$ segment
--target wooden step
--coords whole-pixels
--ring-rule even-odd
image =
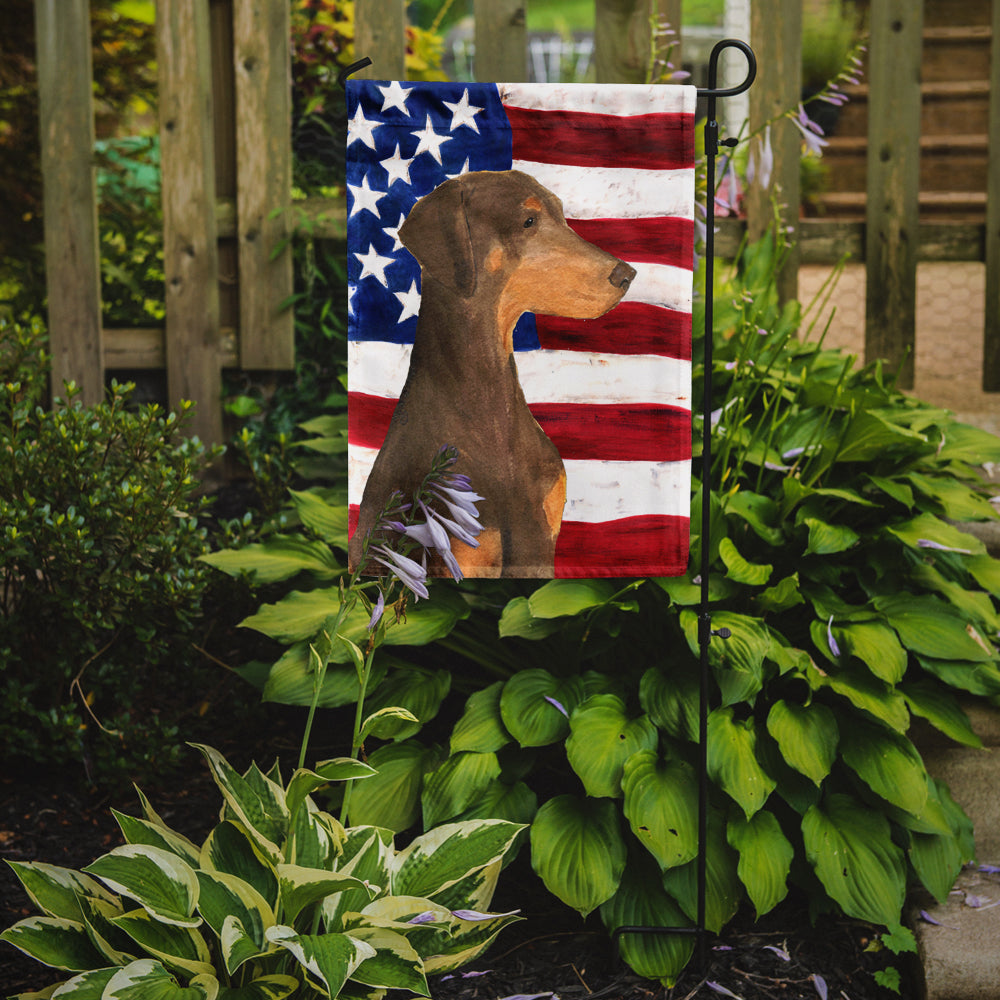
[[[919,209],[921,220],[943,220],[981,223],[985,217],[986,201],[986,192],[919,192]],[[866,217],[867,197],[863,191],[850,192],[830,192],[819,196],[815,199],[825,217],[862,220]]]
[[[990,25],[964,26],[942,26],[926,28],[923,34],[923,51],[921,67],[922,80],[926,83],[965,80],[988,80],[990,75],[990,51],[992,32]]]
[[[924,27],[950,26],[958,22],[965,25],[987,25],[991,23],[991,0],[924,0]]]

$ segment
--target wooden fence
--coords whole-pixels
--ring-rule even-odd
[[[292,315],[280,307],[292,289],[291,254],[280,248],[289,237],[291,192],[289,0],[157,0],[166,287],[166,329],[121,331],[101,329],[87,0],[36,0],[50,325],[54,386],[73,378],[89,402],[101,397],[106,369],[166,369],[169,399],[191,398],[199,404],[196,431],[206,441],[222,441],[221,368],[279,371],[293,365]],[[983,388],[1000,391],[1000,42],[1000,0],[993,0],[987,213],[985,224],[919,222],[917,165],[920,153],[920,55],[923,3],[916,0],[871,0],[867,212],[865,222],[785,218],[798,235],[795,249],[781,278],[783,295],[794,296],[799,263],[834,262],[847,252],[867,266],[866,355],[897,363],[911,351],[903,382],[912,384],[917,261],[986,261]],[[800,101],[801,0],[753,0],[751,32],[760,70],[750,96],[751,129]],[[595,67],[599,82],[641,82],[646,76],[650,8],[674,25],[681,24],[681,0],[595,0]],[[526,79],[525,0],[475,0],[476,76],[482,80]],[[716,245],[721,255],[732,253],[745,228],[759,234],[772,218],[771,197],[798,206],[800,135],[789,122],[774,132],[775,168],[768,189],[748,192],[746,223],[726,219]],[[405,0],[356,0],[356,52],[374,60],[366,76],[405,79]],[[342,239],[346,214],[343,200],[300,205],[314,236]]]

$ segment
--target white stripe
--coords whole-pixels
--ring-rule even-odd
[[[672,216],[690,220],[694,218],[694,169],[662,170],[646,170],[617,167],[582,167],[522,160],[513,160],[512,168],[529,174],[561,199],[565,217],[577,219],[656,217]]]
[[[692,299],[693,287],[691,270],[669,265],[639,262],[630,262],[637,273],[630,286],[624,300],[656,305],[672,310],[689,313],[692,309]]]
[[[657,463],[633,461],[566,460],[567,502],[562,516],[565,520],[593,523],[627,517],[651,515],[689,516],[691,483],[689,460]],[[366,482],[378,451],[353,445],[349,447],[348,502],[353,505],[360,504]]]
[[[658,113],[680,113],[695,114],[697,91],[693,86],[662,85],[636,85],[624,87],[609,87],[605,85],[556,83],[546,84],[502,83],[498,87],[501,102],[506,105],[533,110],[563,110],[575,112],[627,115]]]
[[[537,350],[515,353],[520,381],[528,403],[547,402],[603,404],[616,403],[649,403],[691,408],[691,366],[689,361],[648,355],[624,355],[571,351]],[[350,391],[397,399],[407,378],[411,346],[378,341],[348,341],[348,385]]]

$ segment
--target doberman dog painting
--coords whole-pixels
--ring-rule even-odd
[[[457,450],[455,467],[481,496],[479,547],[453,542],[453,553],[465,576],[541,577],[675,575],[686,571],[690,465],[690,330],[693,223],[693,88],[566,85],[417,84],[352,81],[348,84],[349,433],[350,562],[358,564],[363,541],[395,490],[409,497],[417,490],[443,445]]]

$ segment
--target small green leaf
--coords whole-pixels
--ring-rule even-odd
[[[699,726],[699,682],[697,672],[683,661],[675,661],[667,672],[661,667],[651,667],[643,675],[640,682],[639,695],[640,705],[657,726],[676,739],[691,741],[697,741]]]
[[[563,629],[563,624],[556,619],[544,619],[533,617],[527,597],[516,597],[509,601],[504,608],[499,621],[498,632],[500,638],[518,637],[535,640],[542,639]]]
[[[252,543],[237,549],[222,550],[201,556],[201,560],[232,576],[248,575],[257,584],[269,584],[289,579],[300,573],[308,573],[320,580],[332,579],[345,571],[338,563],[327,544],[294,536],[273,535],[262,543]]]
[[[950,738],[963,745],[975,748],[983,747],[982,740],[974,730],[967,715],[952,692],[934,681],[929,679],[909,681],[899,687],[911,712],[925,719]]]
[[[304,908],[329,896],[350,889],[367,889],[361,880],[341,872],[327,871],[280,863],[277,867],[281,895],[282,911],[285,919],[294,921]]]
[[[758,919],[776,906],[788,893],[787,881],[795,851],[784,834],[775,816],[769,811],[761,810],[751,818],[736,817],[728,823],[727,838],[730,846],[739,852],[737,872],[755,908]]]
[[[740,722],[733,718],[733,708],[728,707],[712,710],[708,720],[708,771],[710,778],[738,803],[748,819],[760,809],[777,783],[763,770],[756,758],[756,733],[753,717]]]
[[[815,518],[805,517],[804,522],[808,528],[808,542],[805,555],[829,555],[843,552],[856,544],[860,536],[847,525],[833,525]]]
[[[549,581],[534,592],[528,599],[529,610],[534,618],[547,619],[575,615],[593,608],[602,606],[614,596],[616,589],[612,583],[606,580],[558,579]]]
[[[511,738],[503,724],[500,709],[500,697],[503,687],[503,681],[498,681],[474,693],[468,698],[463,715],[455,725],[451,737],[450,746],[452,754],[461,751],[494,752],[509,743]]]
[[[768,715],[767,728],[780,747],[782,756],[789,765],[808,777],[818,786],[831,770],[836,756],[839,734],[835,717],[829,708],[817,702],[813,702],[805,706],[779,699],[773,705]]]
[[[299,491],[289,489],[289,493],[296,511],[303,524],[311,530],[325,542],[346,551],[348,542],[348,506],[329,504],[320,494],[313,490]]]
[[[773,564],[756,564],[748,562],[739,552],[736,546],[729,537],[723,537],[719,543],[719,553],[720,557],[727,568],[727,576],[733,581],[750,586],[762,586],[768,582],[773,570]]]

